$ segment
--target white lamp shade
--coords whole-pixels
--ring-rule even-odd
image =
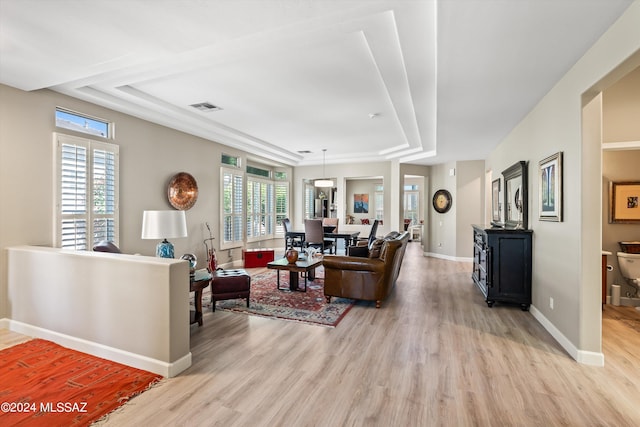
[[[164,210],[162,211],[144,211],[143,216],[142,230],[141,239],[162,239],[187,237],[187,229],[185,212],[181,210]]]

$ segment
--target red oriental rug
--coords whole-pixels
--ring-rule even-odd
[[[34,339],[0,351],[0,426],[87,426],[127,402],[127,400],[145,391],[162,377],[153,373],[130,367],[63,347],[46,340]]]
[[[287,290],[278,290],[276,279],[277,270],[272,270],[251,276],[250,308],[246,308],[246,299],[217,301],[216,310],[224,310],[253,315],[325,326],[335,327],[344,317],[354,304],[354,300],[333,297],[331,303],[327,304],[323,290],[324,272],[321,266],[316,271],[316,279],[307,283],[307,292],[289,291],[289,273],[285,271],[280,271],[280,287]],[[211,310],[210,295],[210,286],[203,291],[203,311]],[[304,280],[301,276],[299,285],[302,289]]]

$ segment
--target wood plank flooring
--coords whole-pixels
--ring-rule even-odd
[[[578,365],[530,315],[515,306],[498,305],[488,308],[470,278],[470,264],[423,257],[416,242],[408,247],[396,289],[379,310],[364,302],[355,306],[335,329],[218,311],[205,314],[203,328],[191,327],[192,367],[137,397],[109,417],[104,424],[116,426],[144,425],[167,426],[614,426],[640,426],[640,313],[628,307],[607,307],[603,319],[605,368]],[[0,343],[14,339],[11,332],[0,334]]]

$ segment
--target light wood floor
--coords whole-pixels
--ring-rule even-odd
[[[106,425],[205,426],[617,426],[640,426],[640,313],[628,307],[607,307],[603,319],[605,368],[581,365],[571,359],[530,314],[515,307],[497,305],[489,309],[470,279],[470,264],[422,257],[418,245],[410,243],[395,291],[379,310],[366,303],[355,306],[335,329],[300,324],[219,311],[205,314],[204,327],[191,329],[193,364],[188,370],[133,399],[107,420]],[[0,336],[0,341],[10,340],[10,333]]]

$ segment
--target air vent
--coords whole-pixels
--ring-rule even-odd
[[[296,151],[300,154],[308,154],[312,153],[311,151],[307,150],[302,150],[300,151]]]
[[[203,102],[201,103],[191,104],[191,106],[201,111],[206,112],[215,111],[219,111],[223,109],[219,107],[208,102]]]

